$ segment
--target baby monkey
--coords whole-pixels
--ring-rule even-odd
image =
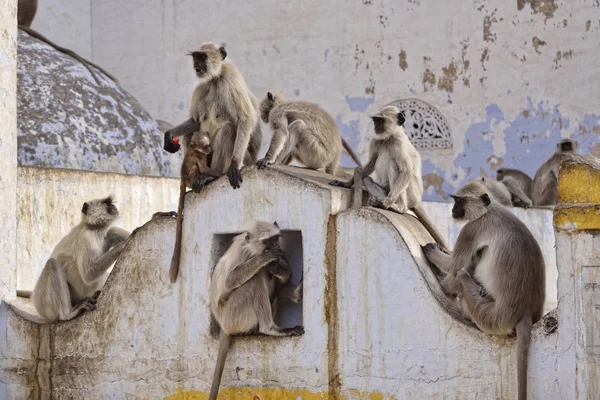
[[[180,266],[183,216],[184,202],[187,187],[191,188],[197,193],[208,183],[217,179],[220,175],[209,167],[208,168],[207,157],[212,151],[211,142],[207,133],[199,131],[193,134],[191,138],[181,166],[181,178],[179,202],[178,206],[176,228],[176,239],[170,269],[170,279],[173,284],[176,281]]]

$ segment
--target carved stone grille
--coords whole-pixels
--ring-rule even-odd
[[[404,130],[415,147],[425,149],[429,148],[433,149],[452,148],[452,139],[449,125],[445,118],[437,109],[423,101],[416,99],[405,99],[394,102],[390,104],[396,106],[404,115],[406,120],[404,126]]]

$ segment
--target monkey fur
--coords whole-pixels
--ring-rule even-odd
[[[455,202],[452,212],[453,219],[470,221],[462,228],[452,254],[441,251],[434,242],[423,247],[424,256],[436,267],[447,275],[441,284],[449,294],[456,296],[465,314],[485,333],[496,335],[511,335],[516,328],[517,338],[518,366],[518,400],[527,399],[527,365],[532,326],[542,318],[545,295],[545,265],[540,246],[526,226],[505,207],[491,201],[488,190],[482,183],[475,181],[466,185],[453,195]]]
[[[56,246],[42,271],[31,295],[32,301],[39,315],[49,321],[63,321],[73,319],[85,310],[94,310],[96,306],[96,298],[108,275],[107,271],[123,251],[126,241],[130,236],[129,232],[117,227],[110,227],[120,215],[110,196],[103,199],[93,200],[83,204],[81,222],[70,231]]]
[[[531,198],[532,185],[533,181],[527,174],[517,169],[503,168],[497,170],[496,180],[503,183],[507,188],[511,194],[511,199],[513,206],[527,208],[533,205]]]
[[[355,173],[355,178],[347,182],[335,181],[330,182],[331,185],[349,188],[353,186],[355,182],[361,182],[372,198],[370,204],[378,208],[389,209],[401,213],[412,210],[434,239],[438,243],[444,248],[448,248],[442,236],[428,218],[421,205],[423,186],[421,172],[421,157],[406,135],[402,126],[405,121],[404,115],[394,106],[386,106],[378,113],[372,117],[375,127],[375,135],[370,143],[370,158],[364,169],[358,168]],[[374,172],[376,176],[376,181],[369,176]]]
[[[216,400],[218,393],[225,361],[231,341],[232,335],[251,333],[259,333],[271,336],[291,336],[303,334],[305,329],[301,326],[290,328],[280,328],[274,321],[274,308],[280,297],[288,297],[295,302],[301,301],[302,283],[295,288],[290,285],[291,268],[283,252],[281,234],[277,224],[257,221],[248,231],[236,236],[228,249],[218,262],[213,272],[210,293],[210,308],[220,328],[219,348],[209,400]]]
[[[184,201],[187,188],[192,188],[195,192],[199,192],[202,187],[207,183],[216,179],[220,175],[207,166],[207,157],[212,151],[208,134],[204,132],[195,132],[191,138],[181,166],[181,177],[179,203],[178,206],[176,228],[176,239],[169,272],[171,284],[175,282],[179,271],[181,255],[182,227],[183,217]]]
[[[241,166],[255,165],[262,138],[259,116],[258,100],[250,91],[244,79],[235,66],[226,59],[227,53],[224,47],[218,47],[212,43],[205,43],[196,51],[190,53],[193,59],[193,66],[199,81],[193,93],[188,120],[165,132],[164,139],[164,150],[175,154],[181,146],[173,142],[173,138],[183,136],[183,145],[185,150],[193,132],[200,130],[208,133],[212,142],[213,152],[209,158],[209,166],[220,174],[227,173],[230,184],[236,190],[243,181],[240,171]]]
[[[575,144],[569,139],[562,139],[557,145],[557,149],[554,155],[541,166],[536,173],[533,180],[531,198],[534,206],[555,206],[557,203],[558,190],[557,192],[559,170],[562,162],[567,159],[571,159],[575,151]]]
[[[265,157],[257,162],[259,170],[270,164],[288,164],[295,160],[312,169],[323,169],[334,176],[339,165],[343,146],[358,166],[362,166],[358,158],[352,149],[342,137],[333,118],[317,104],[303,101],[287,101],[282,94],[272,94],[270,91],[260,105],[261,120],[271,126],[273,133],[271,144]]]

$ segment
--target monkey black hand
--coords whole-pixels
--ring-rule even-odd
[[[264,169],[269,163],[266,158],[261,159],[256,162],[258,169]]]
[[[171,131],[166,131],[164,135],[164,150],[171,153],[175,153],[180,149],[180,145],[178,144],[173,143],[173,138],[170,132]]]
[[[235,189],[240,188],[240,185],[243,181],[240,170],[239,169],[239,162],[233,160],[227,174],[231,186]]]

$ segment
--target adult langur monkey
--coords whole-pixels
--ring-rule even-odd
[[[421,159],[420,155],[408,138],[402,127],[405,121],[404,115],[394,106],[386,106],[380,112],[373,116],[375,135],[370,143],[370,159],[363,169],[357,168],[353,179],[347,182],[335,181],[330,182],[331,185],[349,188],[360,181],[371,197],[370,204],[375,207],[393,210],[400,213],[404,213],[409,210],[413,211],[437,243],[447,248],[445,241],[441,235],[430,221],[421,205],[423,186],[421,172]],[[376,175],[376,182],[370,176],[374,171]]]
[[[295,160],[312,169],[323,169],[329,174],[335,175],[340,162],[342,145],[358,166],[362,166],[359,159],[352,149],[342,137],[335,121],[331,116],[317,104],[304,101],[290,101],[285,99],[283,95],[268,92],[266,97],[260,104],[261,119],[270,125],[273,131],[271,144],[265,157],[257,162],[258,168],[261,169],[270,164],[288,164]]]
[[[549,159],[539,168],[534,177],[532,185],[532,192],[531,197],[534,206],[555,206],[557,203],[558,189],[558,178],[560,166],[563,161],[567,159],[571,159],[575,151],[575,144],[569,139],[562,139],[557,145],[557,149],[553,156]]]
[[[281,328],[274,321],[274,309],[279,299],[284,297],[298,303],[302,295],[302,283],[293,288],[289,283],[292,271],[283,251],[280,229],[277,224],[256,221],[250,230],[235,237],[230,247],[220,259],[213,272],[210,293],[210,308],[220,328],[219,347],[209,400],[216,400],[218,393],[225,361],[231,342],[232,335],[251,333],[259,333],[271,336],[291,336],[304,334],[304,327]]]
[[[111,225],[118,219],[119,213],[111,197],[89,201],[83,204],[81,222],[76,226],[57,244],[45,266],[31,294],[32,301],[39,315],[49,321],[64,321],[74,318],[84,311],[96,309],[96,299],[108,276],[106,272],[123,251],[127,239],[131,236],[129,232]],[[29,297],[27,292],[19,292],[20,297]]]
[[[467,184],[452,196],[455,202],[452,212],[453,219],[470,221],[462,228],[451,255],[441,250],[437,244],[431,243],[423,247],[424,256],[446,275],[442,285],[449,294],[456,296],[464,313],[485,333],[497,335],[511,335],[516,328],[517,338],[518,368],[518,400],[527,399],[527,365],[532,326],[542,318],[545,295],[545,264],[539,245],[527,227],[508,209],[491,201],[486,187],[479,182],[475,181]]]
[[[74,58],[78,61],[82,63],[91,74],[98,85],[102,84],[92,67],[96,68],[113,81],[118,82],[116,78],[94,63],[80,56],[73,51],[60,46],[48,39],[40,33],[31,28],[31,25],[36,14],[38,4],[37,0],[18,0],[18,28],[26,32],[31,36],[48,44],[57,50]]]
[[[532,206],[531,194],[533,181],[527,174],[517,169],[502,168],[497,170],[497,175],[496,177],[497,181],[502,182],[507,188],[511,194],[511,198],[513,206],[527,208]]]
[[[240,171],[241,166],[254,165],[261,145],[262,135],[260,124],[258,100],[250,91],[244,79],[235,66],[226,59],[227,53],[224,47],[218,47],[212,43],[205,43],[197,50],[190,53],[193,59],[193,66],[199,81],[193,93],[188,120],[164,133],[164,150],[175,154],[181,146],[173,142],[174,138],[183,136],[183,145],[185,150],[193,133],[200,130],[209,133],[214,152],[209,156],[209,167],[221,174],[227,173],[230,184],[235,189],[239,188],[243,180]]]

